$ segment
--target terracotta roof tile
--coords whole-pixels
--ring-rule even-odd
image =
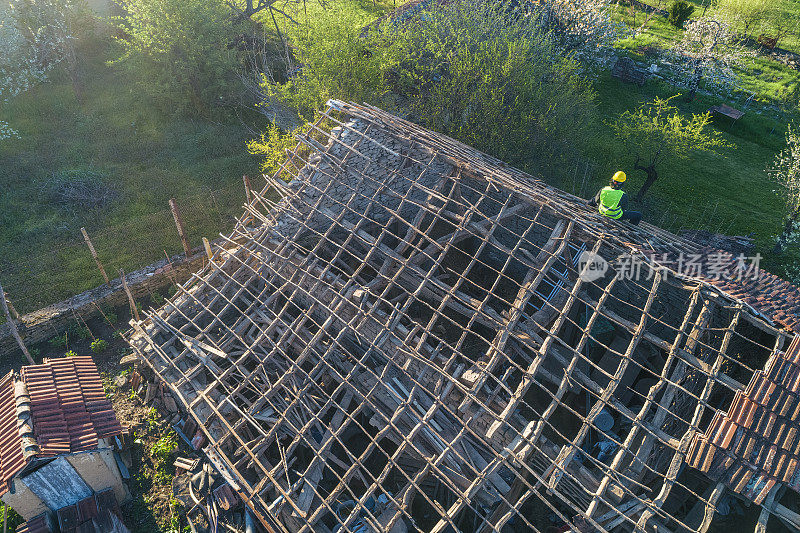
[[[730,488],[759,504],[776,482],[786,483],[800,490],[800,400],[795,389],[800,381],[800,368],[797,363],[800,353],[800,334],[793,339],[786,352],[778,352],[771,357],[764,369],[754,372],[747,386],[735,394],[727,413],[717,411],[705,432],[694,436],[686,458],[687,464],[723,481]]]
[[[0,494],[7,492],[9,488],[9,482],[24,465],[24,460],[22,448],[22,440],[17,425],[16,405],[13,380],[13,373],[8,373],[0,382],[0,435],[3,439],[0,439]]]
[[[16,532],[19,533],[52,533],[44,514],[31,519],[23,525],[17,527]]]
[[[90,357],[74,357],[52,360],[46,360],[44,364],[24,366],[20,373],[30,399],[31,426],[40,451],[31,455],[45,457],[93,449],[98,446],[98,439],[120,434],[122,429],[110,403],[105,396],[97,369]],[[9,483],[26,464],[18,422],[17,410],[13,372],[0,380],[0,496],[9,490]]]

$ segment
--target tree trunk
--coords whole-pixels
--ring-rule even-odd
[[[779,235],[772,252],[777,255],[782,254],[785,245],[794,228],[796,222],[800,216],[800,210],[796,210],[787,216],[782,233]]]
[[[645,182],[641,188],[637,193],[635,199],[637,202],[641,201],[644,196],[648,191],[651,186],[656,182],[658,175],[656,170],[655,165],[651,164],[647,166],[643,166],[636,163],[634,166],[635,169],[644,171],[646,173],[647,177]]]

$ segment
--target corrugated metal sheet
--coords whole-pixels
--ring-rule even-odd
[[[54,510],[73,505],[79,501],[92,496],[93,491],[83,480],[77,472],[65,458],[59,457],[26,476],[21,480],[28,488],[44,501],[48,508]]]

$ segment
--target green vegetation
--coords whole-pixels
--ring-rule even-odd
[[[175,434],[171,432],[166,432],[150,447],[149,454],[153,460],[156,471],[156,482],[162,482],[171,478],[174,468],[173,454],[177,449],[177,438]]]
[[[98,338],[92,341],[90,347],[93,353],[98,354],[106,350],[108,346],[107,341]]]
[[[668,13],[668,22],[673,26],[677,28],[681,28],[686,20],[688,20],[695,11],[695,7],[684,0],[674,0],[670,5],[667,11]]]
[[[0,141],[4,171],[0,179],[0,227],[2,282],[18,310],[27,311],[103,283],[79,232],[85,225],[110,276],[136,268],[181,250],[166,203],[176,196],[193,245],[226,229],[244,201],[240,175],[275,171],[294,142],[294,134],[268,125],[263,116],[248,108],[259,98],[240,85],[249,54],[260,58],[264,81],[261,92],[308,117],[330,97],[374,103],[463,140],[576,193],[588,196],[619,167],[629,171],[629,190],[643,186],[647,174],[635,172],[629,137],[612,135],[610,125],[635,117],[639,107],[655,98],[670,99],[682,90],[661,80],[651,80],[642,88],[623,84],[606,74],[587,75],[582,56],[546,40],[531,21],[513,19],[499,7],[478,3],[466,10],[449,3],[423,15],[416,24],[374,23],[390,6],[385,2],[357,2],[352,0],[286,5],[286,13],[246,12],[223,1],[170,3],[165,0],[123,0],[129,15],[117,20],[125,32],[82,31],[75,47],[80,67],[79,92],[72,71],[65,63],[48,72],[48,80],[0,103],[0,121],[20,134]],[[725,97],[699,93],[693,103],[671,100],[674,120],[689,124],[713,105],[726,103],[748,111],[735,125],[720,117],[706,122],[726,145],[659,162],[656,181],[641,203],[647,220],[674,229],[700,227],[732,233],[754,233],[760,250],[770,250],[782,228],[785,207],[763,171],[781,148],[787,123],[797,115],[798,72],[762,54],[735,67],[742,89]],[[650,15],[614,3],[613,19],[637,30],[615,44],[618,51],[645,64],[661,64],[660,55],[681,40],[686,32],[661,15]],[[747,23],[744,10],[732,24],[756,37],[782,31],[780,47],[800,41],[793,30],[781,30],[776,12],[793,21],[800,10],[788,0],[757,0],[764,13]],[[692,18],[735,10],[736,0],[728,0],[707,8],[698,0],[685,5],[675,2],[673,23],[694,7]],[[792,253],[764,261],[781,273]],[[77,331],[57,341],[64,350]],[[152,295],[152,304],[159,305],[162,295]]]
[[[636,200],[640,201],[657,180],[660,167],[673,159],[685,159],[701,151],[708,151],[727,146],[717,131],[707,128],[711,119],[710,113],[694,114],[686,118],[669,102],[679,95],[664,99],[657,97],[652,101],[639,106],[634,112],[626,110],[609,125],[628,151],[636,156],[631,168],[645,172],[646,179],[636,196]]]
[[[0,525],[9,531],[16,531],[16,528],[24,523],[23,518],[15,511],[11,507],[4,504],[0,504]]]
[[[68,344],[68,333],[64,332],[63,334],[60,334],[54,337],[49,340],[49,344],[54,348],[66,348]]]
[[[235,98],[237,51],[233,44],[243,29],[230,22],[231,10],[223,0],[186,0],[179,2],[167,0],[122,0],[119,4],[127,15],[117,18],[125,36],[118,40],[124,52],[118,61],[136,75],[138,88],[146,93],[165,110],[172,112],[187,111],[205,115],[216,105],[228,103],[228,99]]]
[[[244,196],[240,175],[256,171],[258,163],[243,149],[249,135],[232,113],[226,119],[201,119],[162,113],[137,87],[137,76],[131,71],[105,62],[121,55],[115,43],[99,38],[82,44],[83,100],[77,101],[66,73],[54,73],[53,79],[0,104],[0,116],[11,122],[21,137],[0,142],[0,160],[4,161],[0,181],[0,268],[3,272],[2,284],[20,313],[30,311],[104,283],[81,237],[80,228],[85,225],[110,276],[115,277],[121,267],[127,272],[182,250],[168,207],[169,197],[177,198],[192,244],[197,245],[202,235],[213,239],[239,212]],[[42,191],[55,177],[76,172],[95,178],[104,191],[113,191],[113,198],[101,207],[85,209],[67,204],[55,204]],[[257,125],[264,122],[251,112],[247,120]]]
[[[73,350],[69,350],[63,355],[66,357],[77,357],[78,354],[74,351]]]

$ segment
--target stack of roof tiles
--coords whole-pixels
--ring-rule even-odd
[[[98,371],[90,356],[46,360],[44,364],[24,366],[20,374],[30,399],[33,429],[39,451],[30,457],[50,457],[62,454],[97,449],[99,438],[106,438],[122,433],[122,428],[104,392]],[[0,496],[9,490],[9,482],[26,464],[23,455],[23,443],[17,424],[16,395],[13,375],[9,374],[0,383]]]
[[[705,433],[694,435],[687,457],[687,464],[723,482],[732,490],[743,495],[760,504],[776,483],[784,483],[796,490],[800,490],[800,422],[800,336],[796,336],[787,350],[772,357],[764,369],[755,372],[746,389],[737,392],[727,413],[717,412]]]
[[[0,380],[0,495],[9,490],[9,482],[25,464],[23,454],[21,438],[18,431],[14,389],[13,371]]]
[[[686,245],[686,251],[679,254],[672,251],[663,254],[661,250],[641,250],[660,265],[706,282],[747,304],[766,317],[796,333],[800,333],[800,288],[758,267],[756,262],[742,255],[736,255],[708,246],[694,249]]]

